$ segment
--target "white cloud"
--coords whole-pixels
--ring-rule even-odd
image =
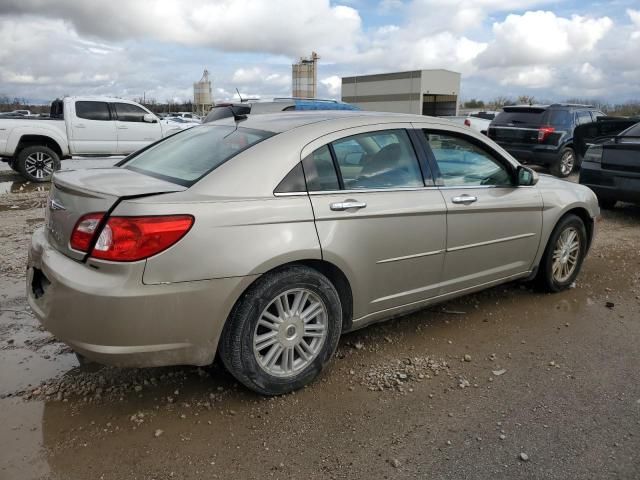
[[[320,84],[324,86],[327,92],[330,97],[338,97],[340,93],[341,89],[341,77],[337,76],[338,75],[334,75],[320,80]]]
[[[607,17],[592,19],[575,15],[569,19],[557,16],[552,12],[536,11],[518,15],[508,15],[504,22],[496,22],[493,26],[494,38],[489,47],[477,60],[478,66],[488,68],[500,66],[547,64],[553,64],[565,61],[583,53],[592,51],[596,45],[613,26],[612,20]]]

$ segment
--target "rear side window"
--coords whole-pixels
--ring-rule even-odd
[[[207,125],[195,127],[169,137],[133,157],[121,166],[135,171],[185,186],[190,186],[223,163],[244,150],[275,134],[271,132],[230,126]]]
[[[107,102],[87,101],[79,101],[75,103],[76,115],[77,117],[90,120],[107,121],[111,120],[109,108]]]
[[[589,111],[578,111],[576,114],[577,120],[577,124],[580,125],[587,123],[591,123],[593,121],[591,115]]]
[[[424,185],[418,161],[409,137],[405,130],[389,130],[372,132],[356,135],[332,142],[332,144],[343,181],[345,189],[365,189],[419,187]]]
[[[339,190],[340,186],[329,147],[325,145],[304,158],[302,162],[306,179],[307,187],[308,191],[330,191]]]
[[[546,114],[543,123],[547,125],[552,125],[558,127],[562,127],[567,128],[571,126],[572,122],[572,114],[567,110],[549,110]],[[592,121],[588,112],[579,112],[582,113],[586,113],[589,117],[589,122]]]
[[[123,103],[115,103],[114,105],[118,120],[125,122],[143,122],[143,118],[148,112],[139,107],[135,105]]]

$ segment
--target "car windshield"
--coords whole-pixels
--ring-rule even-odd
[[[141,173],[185,186],[190,186],[223,163],[244,150],[275,134],[272,132],[228,126],[207,125],[185,130],[166,139],[143,151],[119,166]]]

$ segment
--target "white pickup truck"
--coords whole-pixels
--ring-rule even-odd
[[[0,118],[0,158],[29,180],[35,182],[49,181],[54,171],[60,168],[60,160],[74,155],[97,156],[128,155],[159,139],[178,132],[180,128],[162,124],[156,115],[137,103],[121,99],[105,97],[67,97],[53,101],[51,106],[50,117]]]

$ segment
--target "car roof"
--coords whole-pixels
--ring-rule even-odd
[[[439,122],[443,120],[420,115],[378,112],[339,110],[318,110],[316,111],[290,111],[257,115],[250,115],[245,119],[239,120],[238,126],[277,133],[281,133],[304,126],[318,123],[352,119],[356,125],[360,120],[363,124],[377,123],[408,122]],[[213,125],[235,125],[232,116],[209,123]]]

